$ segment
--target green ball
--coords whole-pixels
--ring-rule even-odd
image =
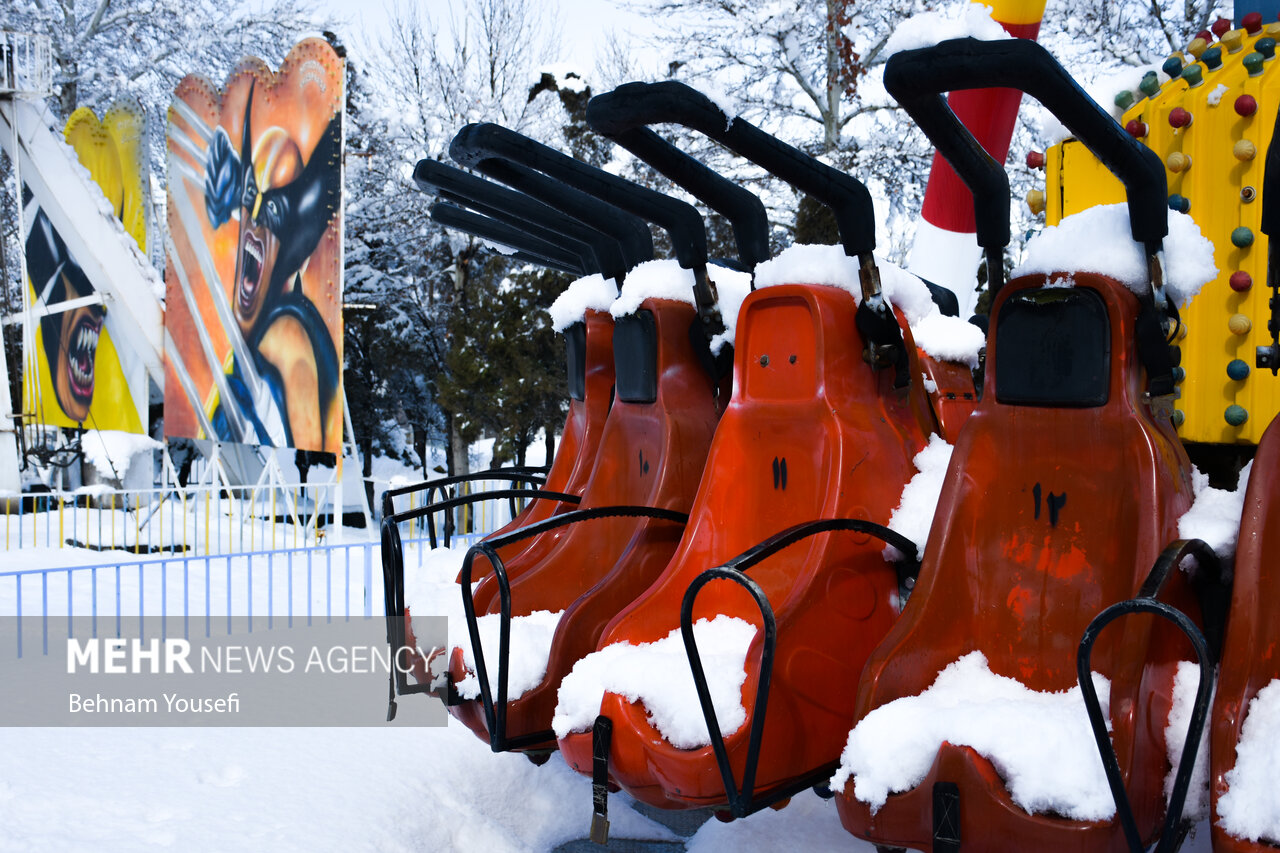
[[[1172,417],[1172,422],[1175,428],[1181,427],[1185,421],[1185,413],[1181,410],[1174,410]]]
[[[1242,407],[1235,404],[1228,406],[1224,413],[1224,418],[1227,423],[1234,427],[1242,426],[1248,419],[1248,412]]]
[[[1254,233],[1247,227],[1241,226],[1234,229],[1231,233],[1231,243],[1238,248],[1246,248],[1252,245],[1254,241]]]
[[[1238,381],[1246,379],[1250,372],[1250,367],[1246,362],[1240,359],[1233,359],[1227,366],[1227,373],[1230,379]]]

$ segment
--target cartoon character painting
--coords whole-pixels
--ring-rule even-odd
[[[341,231],[342,61],[323,40],[308,40],[295,47],[275,75],[258,60],[247,60],[231,75],[221,94],[200,78],[187,77],[177,88],[170,116],[170,224],[175,238],[170,248],[167,365],[179,393],[166,395],[166,434],[337,452],[341,443]]]
[[[144,433],[143,415],[149,394],[144,375],[139,388],[131,387],[105,324],[107,311],[94,286],[43,209],[23,185],[25,250],[28,276],[28,297],[36,323],[24,373],[24,407],[40,424]],[[100,120],[89,108],[76,109],[65,126],[64,137],[105,197],[112,213],[143,252],[147,245],[146,207],[149,203],[144,152],[145,112],[135,99],[121,99],[109,107]]]
[[[97,353],[105,312],[102,304],[89,304],[56,313],[43,313],[39,322],[40,348],[49,377],[44,381],[52,386],[57,410],[77,425],[89,422],[89,411],[94,397]],[[29,277],[37,291],[37,305],[54,308],[63,303],[91,296],[95,291],[80,266],[71,256],[62,238],[54,229],[45,212],[36,206],[25,244]],[[27,201],[28,208],[34,207],[34,202]]]

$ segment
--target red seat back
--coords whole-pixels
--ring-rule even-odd
[[[1218,826],[1217,801],[1229,789],[1224,776],[1236,765],[1236,748],[1251,703],[1257,693],[1280,675],[1280,568],[1277,550],[1280,546],[1280,493],[1274,475],[1280,468],[1280,416],[1267,427],[1259,443],[1245,497],[1234,569],[1233,592],[1211,721],[1210,743],[1214,849],[1234,851],[1275,850],[1272,845],[1234,839]]]
[[[656,507],[688,512],[700,479],[717,418],[711,380],[696,356],[689,335],[696,315],[692,305],[669,300],[647,299],[636,314],[615,323],[614,349],[618,364],[617,391],[605,423],[580,509],[625,505]],[[638,532],[656,526],[638,518],[617,518],[589,521],[569,528],[553,549],[539,556],[538,564],[511,581],[513,613],[520,614],[542,609],[559,610],[570,604],[610,570]],[[664,564],[679,537],[679,526],[660,522],[668,530]],[[496,612],[496,595],[487,605]]]
[[[605,312],[588,310],[582,324],[566,330],[566,337],[571,340],[569,357],[570,389],[569,411],[543,488],[548,491],[581,495],[589,480],[600,438],[612,399],[614,376],[612,349],[612,318]],[[572,506],[549,500],[535,500],[509,523],[490,536],[497,537],[541,520]],[[573,388],[575,370],[582,378],[581,389]],[[514,545],[512,550],[522,550],[522,545]]]
[[[936,512],[918,584],[901,617],[868,662],[859,685],[855,722],[896,698],[923,693],[945,666],[975,649],[985,654],[992,671],[1041,691],[1062,691],[1076,686],[1076,650],[1087,625],[1104,607],[1135,596],[1164,546],[1177,537],[1177,520],[1191,504],[1190,464],[1167,418],[1155,418],[1143,397],[1145,375],[1137,356],[1133,329],[1140,304],[1134,294],[1107,277],[1076,272],[1073,287],[1044,287],[1044,276],[1029,276],[1007,284],[994,302],[983,400],[959,434]],[[1113,740],[1140,827],[1153,827],[1163,811],[1164,725],[1171,705],[1172,673],[1177,659],[1195,659],[1180,635],[1148,616],[1135,616],[1102,633],[1093,651],[1092,669],[1110,678]],[[1015,820],[1006,792],[988,787],[979,797],[960,791],[971,821]],[[892,799],[873,821],[887,827],[919,824],[916,837],[928,837],[930,815],[903,799],[900,811]],[[1066,827],[1039,818],[1026,820],[1028,837],[1049,849],[1064,839],[1049,834]],[[1184,572],[1175,572],[1169,583],[1171,604],[1196,613]],[[841,798],[845,822],[861,835],[859,810]]]
[[[910,459],[924,444],[934,425],[925,396],[892,389],[893,371],[873,371],[862,360],[861,345],[854,326],[855,302],[848,292],[828,287],[786,285],[754,291],[743,304],[739,321],[733,397],[721,419],[699,495],[679,551],[661,577],[641,599],[618,615],[601,642],[649,642],[678,627],[680,603],[688,586],[701,572],[742,552],[771,535],[796,524],[820,518],[858,517],[886,523],[914,469]],[[868,539],[841,534],[816,536],[752,570],[776,610],[785,610],[792,595],[803,594],[810,571],[847,561]],[[729,584],[700,598],[697,616],[728,613],[759,623],[758,612],[748,596]],[[829,550],[831,557],[818,566],[812,558]]]

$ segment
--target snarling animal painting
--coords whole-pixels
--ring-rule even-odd
[[[341,181],[343,62],[325,41],[310,38],[293,47],[277,73],[255,58],[243,60],[220,90],[200,76],[188,76],[179,83],[170,107],[168,133],[169,183],[167,267],[165,433],[171,435],[339,453],[342,434],[341,345]]]
[[[26,186],[23,195],[24,245],[28,276],[28,303],[35,322],[27,339],[26,368],[23,372],[24,411],[45,425],[144,433],[149,391],[145,371],[123,365],[106,324],[108,306]],[[147,210],[150,204],[145,151],[145,112],[135,99],[123,99],[111,105],[100,120],[92,110],[82,107],[71,114],[63,136],[102,193],[106,203],[102,214],[115,217],[142,253],[147,249]]]

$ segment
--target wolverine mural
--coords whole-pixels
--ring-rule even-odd
[[[166,370],[173,380],[166,395],[166,434],[338,452],[341,444],[341,315],[340,241],[342,61],[323,40],[308,40],[295,47],[275,75],[258,60],[245,60],[229,79],[221,94],[201,78],[188,77],[178,86],[170,113],[170,256],[166,321]]]
[[[34,316],[38,316],[23,376],[25,408],[39,423],[143,433],[148,395],[145,370],[137,371],[117,350],[106,325],[106,310],[96,289],[25,183],[23,187],[23,225],[28,277],[28,296]],[[145,113],[137,100],[125,98],[114,102],[100,119],[88,108],[77,109],[65,125],[64,138],[102,193],[112,213],[142,252],[147,246],[146,209],[149,203],[145,156]]]

